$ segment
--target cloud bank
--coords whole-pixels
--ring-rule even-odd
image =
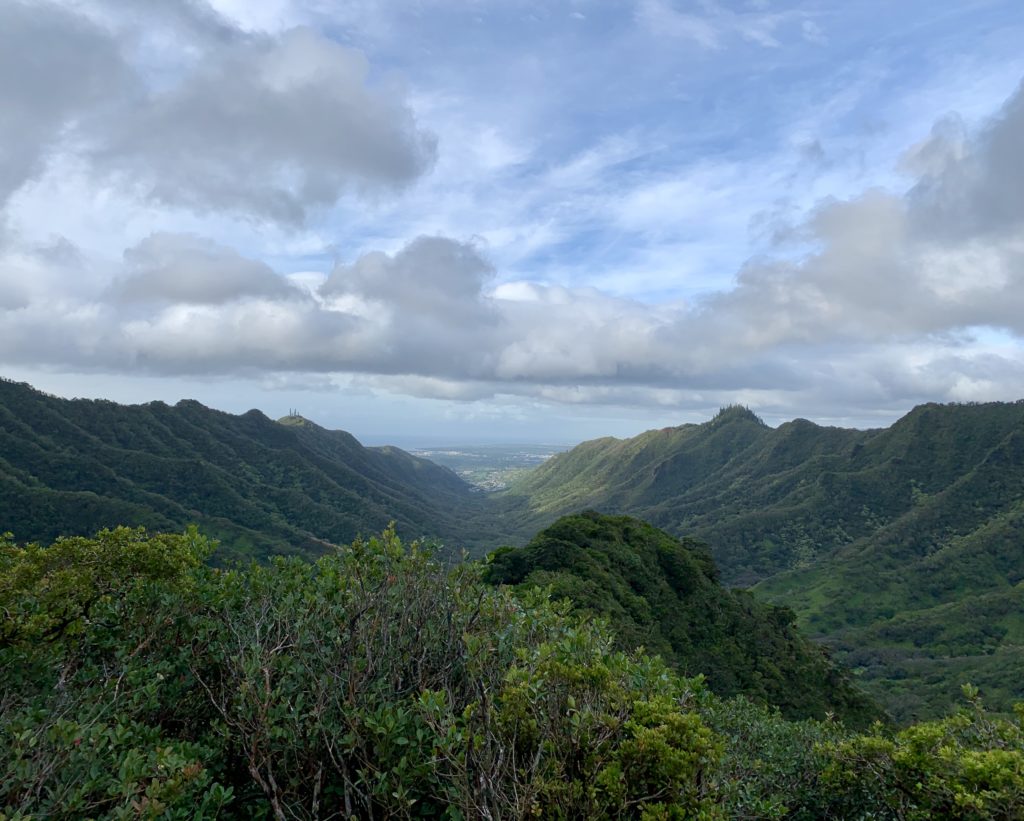
[[[927,340],[938,342],[939,355],[905,367],[904,382],[930,378],[947,397],[970,381],[984,382],[999,354],[977,355],[968,341],[980,325],[1024,336],[1024,204],[1019,183],[1024,161],[1024,91],[1019,90],[974,137],[941,123],[927,140],[909,150],[906,162],[918,175],[906,194],[870,189],[854,199],[822,203],[795,232],[812,252],[791,260],[751,260],[738,274],[735,287],[687,305],[659,306],[611,296],[591,287],[574,289],[523,281],[491,285],[494,270],[477,246],[444,237],[419,237],[394,254],[372,252],[332,269],[316,291],[303,293],[264,264],[196,236],[153,235],[125,253],[124,273],[107,298],[78,308],[110,325],[103,350],[81,344],[74,333],[99,334],[87,324],[69,324],[63,351],[80,365],[148,368],[158,372],[339,371],[406,377],[410,391],[460,396],[448,383],[478,383],[461,394],[476,396],[505,389],[572,401],[586,395],[589,401],[633,386],[649,390],[801,390],[859,361],[875,370],[879,351],[898,346],[905,354]],[[150,306],[149,312],[124,322],[116,309],[119,300]],[[55,364],[33,344],[21,344],[18,361]],[[34,305],[14,307],[9,316],[31,318]],[[829,350],[843,366],[821,362]]]
[[[146,232],[113,260],[58,238],[44,242],[0,234],[0,362],[11,366],[116,373],[288,380],[344,373],[377,390],[463,402],[501,395],[542,402],[681,408],[733,401],[778,408],[847,403],[905,404],[926,399],[986,399],[1024,391],[1024,89],[1020,88],[980,126],[950,114],[904,153],[904,189],[871,187],[843,199],[825,200],[778,234],[787,239],[768,256],[747,260],[729,286],[671,302],[624,296],[594,286],[558,284],[500,270],[481,239],[422,234],[299,275],[219,236],[173,228]],[[164,0],[145,13],[163,15],[167,32],[192,44],[165,48],[136,19],[136,6],[110,0],[77,6],[13,1],[0,7],[0,208],[60,159],[71,157],[100,190],[107,186],[144,208],[267,224],[300,237],[312,214],[347,200],[370,210],[430,173],[438,156],[437,138],[418,122],[408,90],[397,80],[378,76],[363,53],[306,26],[269,33],[244,31],[202,5]],[[824,36],[808,19],[759,12],[732,13],[713,3],[701,17],[681,13],[668,3],[644,0],[636,6],[636,22],[713,51],[734,35],[768,49],[783,22],[819,42]],[[651,203],[623,197],[621,222],[636,220],[663,239],[683,221],[662,204],[677,191],[683,216],[699,210],[702,195],[689,180],[664,180]],[[624,152],[614,163],[642,163],[640,153]]]

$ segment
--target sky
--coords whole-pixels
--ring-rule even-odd
[[[724,405],[743,404],[772,424],[798,417],[859,428],[887,425],[919,403],[1024,399],[1024,9],[1018,0],[202,0],[0,0],[0,374],[55,394],[139,402],[191,398],[233,413],[256,407],[275,418],[294,408],[325,427],[349,430],[365,442],[419,445],[509,441],[566,443],[707,419]]]

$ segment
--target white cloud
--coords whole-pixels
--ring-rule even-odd
[[[431,167],[436,153],[435,137],[418,126],[399,82],[374,77],[364,53],[342,45],[309,28],[294,28],[275,35],[243,33],[202,5],[173,0],[138,6],[111,1],[65,7],[43,1],[32,6],[13,0],[0,8],[0,206],[24,184],[43,174],[52,155],[70,154],[87,162],[97,187],[110,183],[154,203],[206,212],[226,212],[296,225],[304,223],[309,209],[327,208],[349,193],[374,197],[406,187]]]
[[[413,115],[402,103],[400,89],[391,85],[375,90],[368,86],[369,64],[360,52],[340,46],[310,29],[293,29],[274,39],[244,39],[201,61],[178,85],[149,94],[122,114],[89,154],[97,168],[113,172],[148,199],[198,209],[228,210],[296,224],[304,221],[308,207],[328,207],[349,191],[372,193],[397,189],[413,181],[431,165],[435,151],[433,138],[417,128]]]
[[[494,269],[475,246],[439,237],[420,237],[393,254],[370,252],[331,271],[316,294],[300,291],[263,264],[198,236],[154,235],[124,254],[127,266],[108,298],[137,303],[133,316],[117,324],[103,295],[71,302],[62,345],[21,348],[21,355],[55,365],[74,348],[73,362],[108,367],[141,367],[160,372],[360,372],[398,377],[415,392],[453,398],[477,396],[485,384],[547,398],[616,395],[635,386],[651,392],[646,401],[667,401],[665,391],[807,390],[816,383],[840,388],[861,365],[877,375],[889,394],[926,383],[942,395],[959,398],[991,394],[993,367],[1012,361],[1015,352],[980,355],[964,330],[986,325],[1024,334],[1024,217],[1005,182],[1020,171],[1019,91],[987,126],[943,153],[923,145],[913,151],[921,182],[905,197],[875,188],[847,200],[826,202],[813,211],[800,230],[812,252],[797,260],[752,260],[740,272],[735,287],[694,303],[656,306],[600,291],[523,281],[493,283]],[[29,293],[12,290],[9,281],[3,302],[23,333],[32,317],[52,322]],[[900,344],[917,351],[913,358],[873,358],[870,352]],[[942,228],[941,219],[970,214],[952,237]],[[138,303],[158,303],[141,315]],[[45,268],[46,257],[37,253],[34,264]],[[835,354],[843,366],[825,366]]]
[[[108,104],[131,88],[134,78],[108,33],[87,19],[47,2],[30,3],[8,0],[0,5],[0,210],[13,192],[43,171],[50,155],[63,142],[74,137],[96,119],[108,116]]]
[[[567,52],[557,36],[480,59],[536,24],[543,3],[479,6],[481,19],[495,13],[509,29],[441,41],[462,53],[462,64],[428,54],[433,38],[466,10],[441,0],[422,5],[414,27],[397,6],[369,3],[335,11],[330,34],[292,26],[332,10],[312,0],[251,9],[234,1],[124,0],[0,6],[0,200],[7,202],[7,230],[0,236],[0,364],[329,388],[334,384],[460,403],[706,409],[728,401],[746,401],[769,413],[837,414],[842,407],[901,408],[917,400],[1005,397],[1021,386],[1024,317],[1024,93],[979,126],[978,68],[951,91],[963,115],[942,119],[923,141],[922,110],[936,111],[909,91],[887,107],[876,105],[893,77],[870,60],[813,84],[787,62],[795,52],[821,54],[800,41],[843,36],[834,12],[811,19],[790,4],[640,2],[623,13],[641,24],[608,41],[607,64],[592,60],[605,44],[583,39],[619,18],[592,5],[580,30],[580,51]],[[757,53],[759,71],[775,66],[796,84],[760,106],[758,77],[743,75],[749,85],[728,85],[730,55],[715,53],[743,40],[769,48],[793,33],[796,48]],[[373,67],[425,66],[407,91],[390,73],[377,73],[359,48],[387,42],[384,54],[373,53]],[[21,39],[61,43],[64,51],[34,74],[32,50]],[[895,144],[913,144],[897,171]],[[751,105],[750,121],[729,106]]]
[[[1021,161],[1024,142],[1024,84],[1017,90],[983,131],[971,142],[965,134],[963,126],[954,118],[946,118],[935,127],[929,140],[913,149],[909,165],[922,175],[910,196],[917,232],[937,240],[941,237],[994,236],[1018,233],[1024,226],[1024,165]]]
[[[264,263],[244,258],[235,251],[206,238],[190,235],[161,233],[151,235],[124,253],[128,275],[115,281],[111,291],[119,298],[129,302],[161,302],[191,304],[220,304],[244,297],[295,298],[303,293],[290,285]]]

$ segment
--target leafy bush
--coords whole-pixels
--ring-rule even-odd
[[[541,594],[527,603],[480,583],[478,566],[443,567],[418,545],[403,546],[392,530],[310,564],[294,558],[221,572],[199,564],[205,547],[195,534],[146,540],[138,531],[118,530],[91,539],[61,540],[49,548],[5,546],[0,584],[7,610],[18,615],[3,644],[0,806],[9,817],[251,817],[287,818],[356,817],[479,818],[570,817],[713,816],[717,805],[709,787],[720,744],[696,713],[686,708],[702,687],[672,674],[660,661],[617,653],[605,625],[575,618]],[[181,554],[177,564],[157,560],[175,545]],[[117,564],[122,548],[139,558]],[[65,589],[67,608],[50,594]]]
[[[851,817],[891,817],[912,821],[941,818],[981,821],[1024,818],[1024,705],[1018,705],[1015,721],[986,714],[975,687],[964,687],[969,706],[944,719],[912,725],[890,737],[878,731],[838,743],[832,750],[833,758],[824,774],[837,802]],[[876,815],[864,815],[866,807],[873,807]]]
[[[779,707],[788,718],[824,718],[831,712],[854,726],[865,727],[884,714],[819,647],[806,639],[794,626],[795,616],[788,608],[766,605],[745,591],[727,589],[719,583],[714,565],[703,544],[689,539],[680,539],[632,517],[604,515],[590,511],[562,518],[536,535],[523,549],[502,548],[489,555],[484,579],[494,584],[508,584],[522,593],[538,586],[550,588],[552,595],[570,600],[576,610],[608,619],[623,649],[642,647],[661,656],[682,672],[704,675],[711,690],[722,696],[742,695]]]
[[[740,698],[723,701],[696,679],[683,679],[657,658],[624,654],[604,622],[574,615],[542,590],[515,595],[483,583],[479,564],[446,568],[419,544],[403,545],[391,529],[309,564],[294,558],[222,571],[202,564],[211,547],[196,534],[149,537],[138,531],[122,529],[46,546],[0,546],[0,601],[5,617],[0,650],[0,819],[316,819],[320,818],[551,819],[711,819],[743,818],[1018,819],[1024,817],[1024,724],[985,713],[972,690],[970,707],[946,719],[890,733],[880,725],[859,736],[833,721],[788,721],[775,711]]]

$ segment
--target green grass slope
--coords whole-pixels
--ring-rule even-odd
[[[811,634],[830,643],[858,670],[866,687],[900,718],[937,715],[954,703],[965,680],[980,685],[992,705],[1002,710],[1024,697],[1019,586],[1024,576],[1024,402],[969,405],[923,405],[886,429],[862,431],[820,427],[802,419],[771,429],[743,408],[726,409],[707,424],[652,431],[630,440],[598,439],[552,459],[509,491],[538,523],[587,504],[607,513],[634,514],[674,534],[689,534],[708,543],[727,583],[755,587],[758,595],[793,608]]]
[[[969,681],[983,688],[989,704],[1002,710],[1024,697],[1024,682],[1019,675],[1024,646],[1024,430],[1015,430],[953,484],[937,493],[918,495],[913,509],[870,536],[839,549],[825,561],[768,579],[757,588],[761,595],[793,605],[808,629],[835,644],[862,673],[866,685],[885,697],[899,717],[908,719],[941,711],[956,699],[960,684]]]
[[[491,583],[513,585],[520,589],[551,586],[556,597],[569,598],[576,608],[608,618],[620,643],[629,650],[641,646],[660,655],[687,675],[704,674],[712,690],[724,696],[740,694],[778,706],[790,718],[822,717],[832,712],[856,727],[871,721],[881,713],[829,660],[824,651],[804,638],[793,625],[794,614],[787,608],[768,605],[754,599],[748,592],[723,588],[705,546],[690,539],[677,539],[639,520],[590,512],[562,518],[533,538],[524,549],[501,549],[490,556],[486,577]]]
[[[237,416],[212,410],[192,401],[124,406],[107,401],[56,399],[18,383],[0,380],[0,531],[12,531],[18,540],[49,541],[60,535],[92,531],[121,524],[145,526],[153,530],[179,530],[192,521],[224,542],[226,555],[259,555],[286,550],[308,554],[320,553],[324,542],[347,543],[360,533],[377,532],[394,519],[400,531],[410,537],[431,536],[460,546],[490,539],[486,523],[479,520],[481,501],[452,471],[394,448],[365,448],[344,431],[329,431],[296,416],[277,423],[256,410]]]
[[[583,507],[592,507],[606,513],[635,515],[673,533],[692,535],[708,543],[727,583],[747,586],[777,573],[804,567],[836,549],[877,534],[893,522],[916,511],[922,499],[943,492],[979,466],[1010,432],[1024,427],[1024,403],[997,403],[973,406],[920,406],[888,429],[864,431],[822,427],[801,419],[771,429],[745,408],[727,408],[708,423],[651,431],[628,440],[604,439],[588,442],[552,459],[511,487],[506,498],[519,500],[537,525]],[[987,510],[997,510],[1007,499],[995,487],[983,501]]]

